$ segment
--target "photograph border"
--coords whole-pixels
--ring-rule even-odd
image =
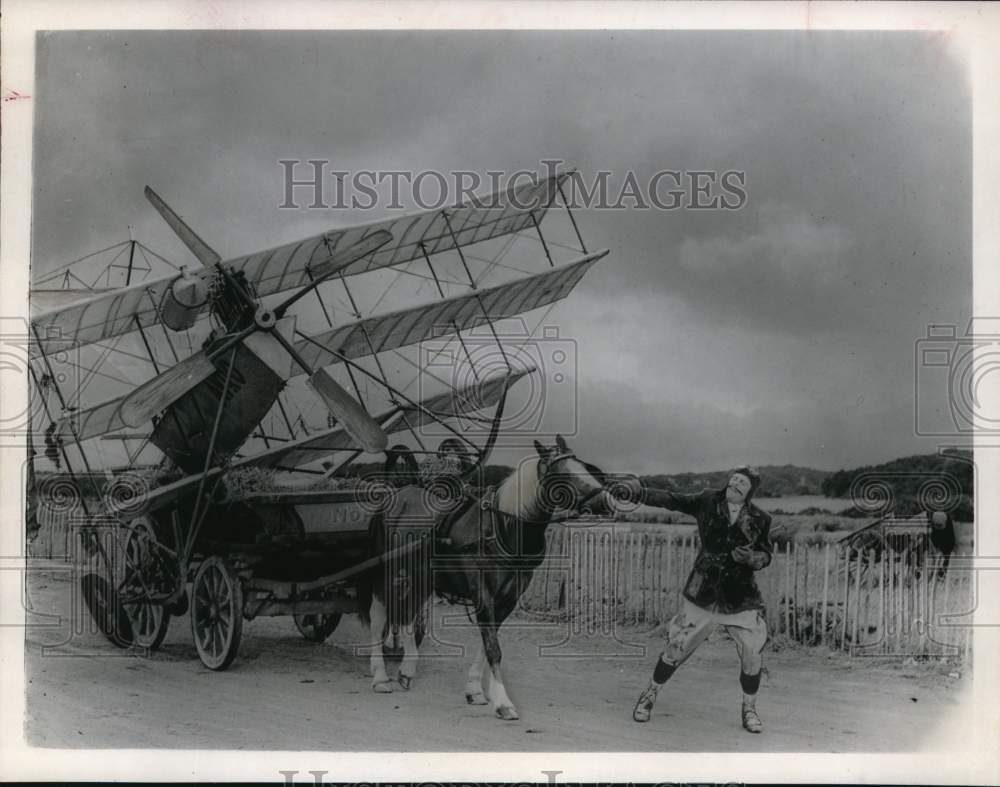
[[[0,186],[0,314],[26,318],[31,235],[34,50],[37,30],[94,30],[515,29],[801,30],[805,31],[918,30],[939,32],[970,69],[973,102],[974,314],[987,316],[1000,307],[1000,121],[995,89],[1000,83],[1000,7],[982,3],[717,3],[433,2],[327,3],[63,2],[5,1],[2,36],[2,180]],[[1000,508],[1000,485],[985,485],[976,490],[976,557],[968,567],[977,573],[980,605],[975,614],[974,675],[955,717],[941,720],[947,736],[935,742],[936,750],[902,754],[585,753],[488,753],[240,752],[203,750],[66,750],[29,747],[23,739],[24,700],[24,631],[14,623],[25,589],[23,449],[1,449],[0,462],[0,540],[0,599],[4,609],[0,634],[0,718],[5,734],[0,745],[0,778],[24,780],[284,780],[281,771],[298,770],[297,783],[312,783],[309,771],[324,770],[328,781],[453,781],[490,780],[545,782],[550,771],[555,781],[885,782],[992,783],[1000,782],[1000,756],[995,745],[1000,722],[1000,537],[992,525]],[[1000,478],[1000,442],[977,434],[974,442],[979,478]],[[28,394],[26,385],[2,389],[0,408],[23,411]],[[991,412],[1000,412],[1000,396],[982,403]]]

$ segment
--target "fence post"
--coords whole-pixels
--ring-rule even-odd
[[[844,556],[844,574],[841,631],[841,641],[840,645],[842,650],[847,650],[848,617],[850,594],[849,586],[850,584],[850,547],[845,545]]]
[[[791,595],[792,613],[792,629],[791,633],[797,643],[799,639],[799,543],[793,539],[789,546],[792,556],[792,583],[791,587],[792,591]]]
[[[886,605],[887,596],[886,591],[886,569],[885,556],[884,551],[879,557],[879,640],[883,652],[887,652]]]
[[[823,586],[822,594],[821,627],[820,640],[821,644],[826,644],[827,609],[829,580],[829,565],[830,543],[826,542],[824,549]]]
[[[780,548],[772,548],[772,561],[769,567],[768,576],[770,596],[769,613],[767,621],[770,635],[776,635],[780,629],[780,607],[779,584],[779,570],[777,564],[778,557],[780,554]]]
[[[650,560],[649,575],[649,586],[650,590],[649,597],[648,622],[657,622],[657,577],[659,569],[658,562],[659,542],[659,535],[655,533],[651,535],[651,541],[649,555]]]
[[[805,611],[806,617],[804,625],[809,626],[811,623],[811,637],[814,638],[816,631],[816,623],[815,606],[810,606],[809,584],[810,574],[809,567],[812,550],[812,545],[805,544],[804,549],[803,574],[803,607]]]
[[[679,612],[683,604],[682,597],[684,584],[688,573],[686,556],[687,544],[687,535],[681,535],[678,539],[678,558],[677,562],[678,566],[678,581],[676,591],[676,607]]]
[[[904,584],[905,578],[901,560],[897,567],[896,557],[893,553],[894,550],[889,550],[889,554],[892,559],[893,578],[892,593],[896,607],[894,611],[896,641],[893,649],[897,651],[903,646],[903,626],[906,619],[906,588]]]
[[[791,615],[789,599],[790,599],[790,558],[789,554],[790,544],[786,541],[784,547],[784,590],[783,594],[784,612],[784,631],[787,636],[791,637]]]
[[[633,625],[637,622],[636,611],[637,600],[636,595],[635,563],[636,543],[636,534],[634,530],[631,530],[627,539],[627,554],[626,558],[628,567],[626,605],[626,612],[628,619]]]
[[[588,527],[585,531],[587,548],[586,554],[587,566],[584,572],[584,578],[587,583],[587,593],[584,597],[587,601],[586,611],[583,618],[587,621],[587,634],[593,630],[596,607],[594,603],[597,587],[597,548],[597,535]]]
[[[944,614],[948,614],[950,611],[950,594],[951,576],[950,572],[946,572],[944,580],[943,607]],[[954,644],[957,648],[957,642],[951,642],[954,638],[953,633],[955,629],[951,628],[952,635],[949,636],[949,644]]]

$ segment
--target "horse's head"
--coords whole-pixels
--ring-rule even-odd
[[[536,440],[534,444],[539,457],[537,467],[538,490],[537,507],[547,514],[557,510],[579,511],[583,506],[604,494],[606,481],[604,473],[596,466],[580,460],[569,447],[561,435],[557,435],[555,446],[545,446]]]

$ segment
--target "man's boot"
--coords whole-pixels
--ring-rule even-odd
[[[762,721],[755,708],[755,700],[744,698],[741,711],[742,725],[745,730],[751,733],[759,733],[763,732],[764,726]]]
[[[641,693],[633,711],[633,719],[637,722],[645,722],[649,721],[652,709],[658,692],[676,669],[677,664],[664,661],[663,654],[661,654],[655,667],[652,679],[647,688]]]
[[[642,691],[637,701],[633,711],[633,717],[634,721],[642,723],[650,720],[652,710],[656,700],[657,694],[659,689],[659,685],[651,681],[648,687]]]

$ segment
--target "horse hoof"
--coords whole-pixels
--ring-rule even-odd
[[[412,681],[412,677],[404,675],[399,675],[397,679],[399,684],[403,689],[408,691],[410,689]]]
[[[484,705],[488,704],[488,701],[484,694],[480,693],[476,694],[467,693],[465,696],[466,700],[469,705]]]
[[[377,693],[392,693],[393,689],[392,682],[388,680],[380,682],[374,683],[373,682],[372,687],[373,691]]]
[[[519,716],[513,707],[509,706],[500,706],[495,709],[496,714],[500,719],[509,721],[518,720]]]

